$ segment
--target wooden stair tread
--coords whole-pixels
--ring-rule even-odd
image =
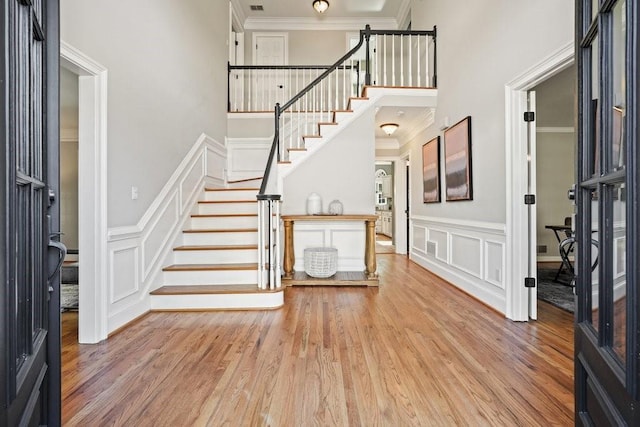
[[[257,284],[243,285],[196,285],[174,286],[164,286],[149,293],[152,295],[192,295],[215,294],[236,294],[259,293],[270,293],[281,292],[282,289],[267,290],[259,289]]]
[[[305,135],[301,137],[304,139],[307,138],[322,138],[322,136],[320,135]]]
[[[183,233],[212,233],[235,232],[258,232],[257,228],[243,228],[239,229],[195,229],[183,230]]]
[[[307,151],[307,149],[305,148],[288,148],[287,150],[291,152],[292,151]]]
[[[335,122],[318,122],[319,127],[321,125],[336,125],[339,123]]]
[[[259,188],[205,188],[205,191],[216,192],[241,191],[259,191]],[[262,179],[260,178],[255,178],[258,179]]]
[[[163,268],[163,271],[238,271],[257,270],[258,266],[257,263],[239,263],[235,264],[176,264]]]
[[[255,200],[234,200],[214,201],[198,201],[198,203],[203,204],[224,204],[245,203],[257,203],[257,199]]]
[[[248,244],[250,245],[187,245],[176,247],[175,246],[174,251],[185,251],[224,250],[257,250],[258,247],[256,243],[255,245]]]
[[[191,217],[194,218],[223,218],[244,217],[257,217],[257,214],[249,213],[244,213],[242,214],[192,214]]]

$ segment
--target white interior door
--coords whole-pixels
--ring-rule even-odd
[[[529,318],[537,320],[537,227],[536,204],[528,205],[528,272],[527,277],[536,278],[536,286],[529,288]],[[536,195],[536,124],[535,120],[527,121],[527,149],[528,159],[527,163],[528,187],[527,194],[531,194]],[[536,101],[535,91],[528,91],[528,112],[532,113],[535,119]]]
[[[254,94],[253,101],[251,106],[253,110],[262,111],[272,111],[276,102],[285,103],[284,94],[287,92],[285,84],[287,80],[287,76],[285,70],[255,70],[253,78]],[[253,65],[263,66],[272,65],[288,65],[288,33],[253,33]]]

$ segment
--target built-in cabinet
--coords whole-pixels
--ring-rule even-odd
[[[378,211],[377,214],[376,229],[376,233],[385,235],[389,237],[393,237],[393,232],[392,211]]]

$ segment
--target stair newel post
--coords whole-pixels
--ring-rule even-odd
[[[276,142],[277,152],[277,162],[281,161],[281,157],[280,136],[280,118],[281,114],[280,105],[281,104],[277,103],[275,105],[275,133],[274,137]]]
[[[365,43],[366,47],[365,48],[365,68],[366,66],[365,75],[365,85],[371,85],[370,66],[370,34],[371,30],[369,25],[367,24],[364,31]]]
[[[258,266],[257,280],[259,289],[265,289],[264,278],[264,222],[264,218],[263,214],[265,201],[258,197],[258,240],[257,244]]]

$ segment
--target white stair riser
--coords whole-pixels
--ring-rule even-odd
[[[290,151],[288,152],[289,156],[289,160],[293,162],[300,158],[304,158],[307,154],[307,151]]]
[[[282,306],[284,302],[284,292],[275,292],[271,293],[265,293],[217,294],[184,295],[151,295],[151,310],[186,310],[191,309],[195,310],[218,309],[248,309],[277,308]]]
[[[197,214],[239,214],[250,213],[252,214],[257,213],[257,202],[253,203],[198,203]]]
[[[324,143],[324,139],[322,138],[311,138],[305,140],[305,147],[308,151],[307,152],[315,147]]]
[[[209,201],[220,201],[243,200],[250,200],[255,199],[258,191],[256,190],[235,190],[233,191],[206,191],[205,194],[204,200]]]
[[[257,244],[258,236],[257,232],[230,232],[204,233],[183,233],[183,245],[189,246],[194,245],[230,245],[253,244]]]
[[[164,271],[164,284],[176,286],[182,285],[187,286],[193,285],[240,284],[253,284],[257,283],[258,274],[257,270],[229,270],[219,271],[216,270],[212,271]]]
[[[358,99],[352,99],[350,102],[351,111],[356,111],[364,106],[368,103],[368,100]]]
[[[320,128],[320,135],[324,138],[331,136],[336,133],[339,129],[339,125],[321,125]]]
[[[242,263],[257,263],[257,249],[244,249],[242,250],[189,250],[185,251],[181,250],[174,251],[174,264],[219,264]]]
[[[348,118],[351,114],[354,114],[351,112],[337,112],[335,115],[335,119],[334,117],[335,122],[339,123],[344,120]]]
[[[252,216],[248,217],[243,216],[239,217],[191,217],[191,229],[224,229],[253,228],[257,228],[258,223],[257,216]]]

